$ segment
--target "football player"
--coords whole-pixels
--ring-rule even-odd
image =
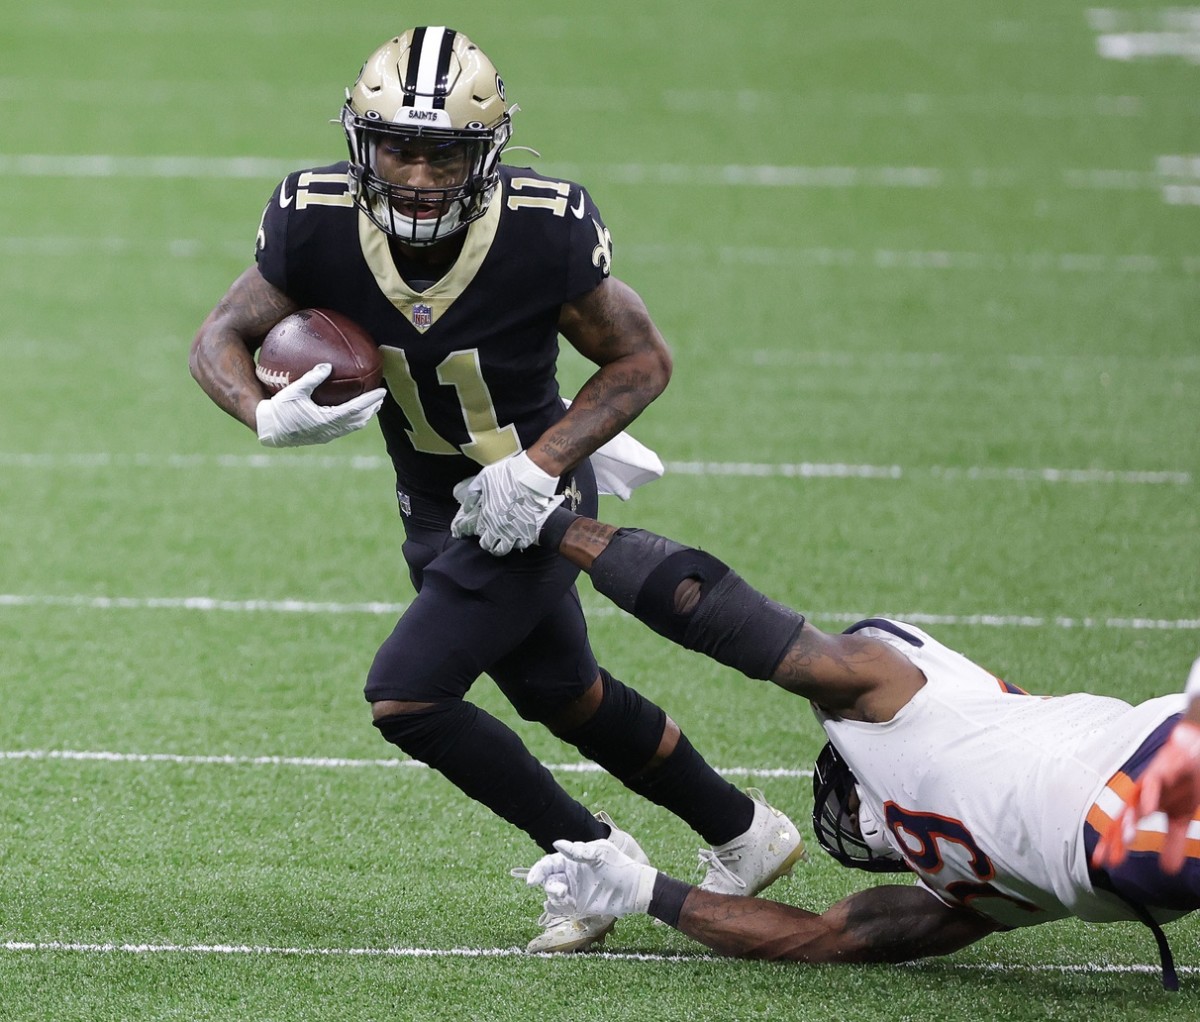
[[[394,467],[405,557],[417,594],[377,653],[364,686],[376,729],[409,756],[424,762],[549,851],[555,839],[609,839],[640,862],[646,859],[633,838],[570,796],[509,727],[463,698],[479,674],[489,674],[522,718],[539,722],[641,795],[678,815],[703,837],[704,889],[755,892],[789,869],[803,849],[797,830],[762,799],[736,789],[712,769],[663,710],[599,667],[590,645],[570,563],[532,544],[543,500],[560,493],[576,511],[595,513],[598,488],[589,456],[613,440],[666,387],[672,366],[670,352],[637,293],[611,274],[611,236],[592,198],[580,184],[501,163],[514,111],[495,66],[469,38],[447,27],[419,27],[388,40],[367,58],[340,111],[350,159],[288,174],[268,200],[257,233],[256,262],[239,276],[201,326],[191,349],[191,372],[213,401],[273,447],[326,443],[378,419]],[[323,364],[267,400],[254,376],[254,352],[261,338],[283,317],[309,306],[335,310],[362,325],[381,347],[386,386],[340,406],[317,406],[310,395],[330,370]],[[537,951],[578,951],[604,938],[614,920],[605,914],[575,918],[549,913],[529,947]],[[559,334],[598,367],[567,407],[555,378]],[[457,535],[455,484],[476,476],[466,501],[476,539]]]
[[[828,740],[814,770],[814,827],[821,846],[845,866],[915,875],[916,885],[871,887],[817,913],[766,900],[697,889],[630,858],[608,841],[561,841],[528,872],[527,882],[544,887],[548,912],[614,916],[646,912],[725,955],[810,962],[895,962],[951,952],[995,932],[1071,916],[1093,921],[1139,920],[1150,926],[1159,942],[1166,986],[1178,985],[1161,924],[1200,907],[1200,814],[1196,814],[1196,751],[1193,743],[1178,752],[1184,765],[1170,775],[1188,786],[1169,833],[1158,813],[1133,824],[1126,856],[1107,862],[1090,860],[1102,832],[1119,813],[1124,794],[1175,744],[1184,698],[1175,694],[1136,705],[1087,693],[1040,699],[1006,683],[912,625],[884,618],[865,620],[836,635],[823,633],[798,613],[762,596],[717,558],[646,531],[614,528],[557,508],[548,514],[539,542],[590,574],[595,588],[667,638],[809,700]]]

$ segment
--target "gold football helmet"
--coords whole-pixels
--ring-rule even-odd
[[[412,245],[429,245],[442,240],[484,214],[498,184],[500,154],[511,136],[510,110],[500,76],[487,56],[464,35],[446,27],[417,27],[385,43],[367,59],[343,106],[341,117],[350,152],[350,176],[356,203],[382,231]]]

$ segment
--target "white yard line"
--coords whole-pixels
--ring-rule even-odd
[[[105,764],[261,767],[286,767],[304,769],[384,769],[428,769],[425,763],[410,759],[361,759],[325,757],[206,755],[191,755],[160,753],[125,753],[97,750],[72,750],[28,749],[24,750],[0,750],[0,761],[59,762],[88,762]],[[714,768],[723,775],[733,777],[812,778],[812,769],[772,767],[735,766]],[[574,774],[606,773],[599,765],[591,762],[545,763],[551,772]]]
[[[820,189],[888,189],[923,190],[947,188],[1006,189],[1053,184],[1073,190],[1117,191],[1154,191],[1164,184],[1161,168],[1056,168],[1045,174],[1009,168],[983,167],[957,170],[915,165],[777,165],[636,163],[591,165],[556,163],[546,165],[545,173],[610,185]],[[241,157],[154,155],[0,153],[0,174],[7,178],[257,180],[275,182],[297,169],[325,164],[329,159],[245,156]],[[1171,154],[1158,160],[1176,158]]]
[[[119,943],[82,943],[59,941],[10,941],[0,943],[0,950],[16,953],[60,953],[149,955],[162,954],[272,956],[302,957],[516,959],[536,957],[556,960],[569,970],[586,961],[629,961],[653,963],[711,962],[724,960],[707,953],[684,953],[668,954],[591,951],[583,955],[531,954],[518,947],[492,948],[354,947],[294,947],[267,945],[221,944]],[[905,964],[905,968],[936,973],[949,971],[976,973],[1125,975],[1130,974],[1158,975],[1162,968],[1156,964],[1119,964],[1092,962],[1058,964],[919,962]],[[1177,966],[1177,973],[1187,976],[1200,973],[1200,966]]]
[[[399,616],[406,609],[407,603],[376,601],[346,603],[292,599],[273,600],[265,599],[236,600],[207,597],[141,597],[0,593],[0,607],[57,607],[87,610],[177,610],[201,612],[307,614]],[[1177,619],[1149,617],[1087,616],[1076,617],[1021,614],[951,614],[888,610],[881,612],[812,611],[807,615],[815,621],[848,624],[874,616],[885,616],[918,625],[1005,628],[1159,631],[1200,631],[1200,618]],[[609,604],[586,607],[587,614],[592,618],[622,615],[621,611]]]
[[[1002,481],[1084,485],[1161,485],[1190,486],[1194,479],[1188,471],[1083,469],[1048,467],[954,466],[906,467],[898,465],[831,462],[772,463],[766,462],[666,461],[667,474],[717,477],[848,478],[893,480],[930,478],[974,482]],[[209,467],[236,469],[342,469],[385,472],[391,464],[384,455],[335,455],[267,453],[245,455],[77,453],[34,453],[0,452],[0,468],[49,469],[105,469],[109,468],[190,469]],[[1185,371],[1187,360],[1181,359],[1178,368]]]
[[[749,246],[666,244],[628,244],[621,247],[621,257],[635,263],[657,263],[667,260],[716,266],[793,267],[896,271],[945,272],[1019,272],[1041,274],[1145,276],[1171,274],[1200,275],[1200,255],[1165,256],[1147,253],[1029,252],[984,252],[956,250],[857,249],[824,247]],[[24,258],[41,257],[153,255],[179,259],[252,257],[252,239],[221,242],[194,238],[152,239],[118,236],[55,235],[34,236],[7,236],[0,239],[0,257]]]
[[[0,607],[27,607],[32,606],[57,607],[90,610],[179,610],[205,612],[310,614],[337,615],[366,615],[397,617],[406,609],[407,603],[381,602],[361,602],[345,603],[291,599],[274,600],[264,599],[236,600],[207,597],[125,597],[115,596],[0,594]]]

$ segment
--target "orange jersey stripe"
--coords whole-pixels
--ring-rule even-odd
[[[1161,852],[1166,840],[1166,835],[1163,831],[1139,828],[1136,832],[1133,840],[1128,846],[1129,852]],[[1136,784],[1125,772],[1118,772],[1109,781],[1106,787],[1123,801],[1127,801]],[[1113,818],[1097,803],[1092,806],[1087,815],[1086,822],[1102,834],[1110,824]],[[1188,838],[1185,844],[1185,857],[1200,859],[1200,838]],[[1200,807],[1192,818],[1193,822],[1200,822]]]
[[[1127,801],[1136,784],[1127,774],[1119,771],[1110,778],[1106,786],[1108,791],[1110,791],[1123,801]],[[1097,830],[1102,832],[1111,821],[1112,817],[1096,801],[1090,809],[1085,821]]]
[[[1166,834],[1162,832],[1139,830],[1136,834],[1134,840],[1129,846],[1129,852],[1160,852],[1166,840]],[[1187,838],[1184,848],[1186,857],[1200,859],[1200,838]]]
[[[1094,804],[1089,811],[1086,818],[1086,823],[1093,827],[1098,832],[1103,833],[1112,821],[1112,818],[1100,808],[1099,804]]]
[[[1123,800],[1127,800],[1135,785],[1137,783],[1122,771],[1120,771],[1107,781],[1107,787],[1116,794]]]

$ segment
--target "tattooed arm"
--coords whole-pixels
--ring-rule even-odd
[[[763,899],[713,894],[693,887],[687,895],[675,926],[682,932],[725,956],[816,963],[898,962],[951,953],[997,930],[998,924],[968,909],[952,908],[923,888],[888,885],[863,890],[837,903],[821,914]]]
[[[819,913],[761,898],[707,892],[636,861],[608,841],[575,842],[555,841],[555,852],[538,860],[526,873],[526,884],[545,889],[547,910],[573,917],[604,915],[619,918],[644,911],[721,954],[732,957],[819,963],[858,962],[897,962],[950,953],[1002,928],[996,922],[970,909],[947,905],[925,887],[888,885],[869,888],[849,896]]]
[[[242,273],[202,324],[192,344],[189,362],[191,373],[208,396],[226,412],[252,429],[256,429],[256,409],[264,394],[255,376],[253,353],[272,326],[299,308],[287,296],[265,280],[253,265]]]
[[[672,367],[670,352],[637,292],[616,278],[608,277],[590,293],[564,306],[559,319],[559,331],[579,352],[601,368],[581,387],[566,415],[531,446],[528,454],[549,475],[560,476],[626,427],[631,421],[667,387]]]

